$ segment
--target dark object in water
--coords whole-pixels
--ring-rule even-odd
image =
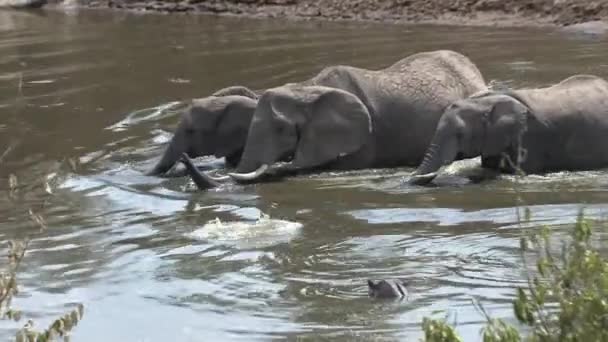
[[[367,280],[368,286],[368,293],[371,298],[386,299],[397,299],[395,298],[404,299],[407,295],[406,284],[403,282],[395,282],[391,283],[385,280],[381,280],[375,283],[371,280]]]

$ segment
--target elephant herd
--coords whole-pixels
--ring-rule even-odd
[[[383,69],[370,70],[349,66],[334,66],[326,68],[311,79],[255,92],[239,85],[220,90],[208,97],[194,100],[182,116],[173,137],[160,160],[148,174],[162,176],[181,161],[199,189],[209,189],[232,179],[238,182],[260,182],[292,175],[328,170],[347,170],[406,166],[417,167],[408,182],[423,185],[432,181],[442,166],[464,158],[481,157],[482,167],[502,172],[540,173],[564,170],[591,170],[608,166],[608,95],[608,82],[598,77],[589,75],[574,75],[550,87],[534,89],[490,90],[480,71],[468,57],[450,50],[438,50],[413,54]],[[201,156],[225,157],[225,167],[233,169],[226,177],[214,178],[195,167],[190,159]]]

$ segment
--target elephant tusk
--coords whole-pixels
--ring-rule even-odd
[[[435,177],[436,179],[437,173],[435,172],[430,172],[432,173],[422,174],[413,174],[410,178],[408,182],[408,184],[413,185],[426,185],[431,182]]]
[[[227,181],[231,179],[231,177],[226,175],[227,176],[220,176],[214,177],[207,174],[206,176],[214,181],[218,182],[222,182]]]
[[[238,181],[251,181],[256,179],[263,175],[267,170],[270,166],[267,164],[263,164],[256,170],[252,172],[248,173],[228,173],[228,177],[229,176]]]

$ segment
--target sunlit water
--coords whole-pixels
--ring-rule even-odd
[[[518,250],[517,198],[531,207],[535,224],[549,224],[562,233],[584,203],[588,216],[603,218],[608,208],[608,173],[600,171],[531,176],[521,180],[511,177],[472,184],[465,175],[476,168],[478,161],[463,161],[445,171],[435,187],[408,187],[402,182],[412,169],[327,173],[254,186],[228,186],[200,194],[187,179],[161,179],[142,175],[160,156],[185,101],[236,83],[259,89],[308,78],[325,66],[339,63],[377,69],[415,52],[436,49],[453,49],[469,55],[488,78],[514,86],[548,85],[578,72],[608,76],[608,43],[601,38],[568,36],[543,30],[404,26],[352,23],[291,22],[193,16],[131,15],[120,13],[0,13],[0,148],[15,146],[0,164],[0,238],[33,238],[19,277],[22,292],[13,303],[44,328],[53,318],[83,302],[86,315],[72,336],[77,341],[168,341],[255,340],[308,338],[414,340],[420,336],[420,320],[440,309],[468,340],[477,340],[484,319],[471,302],[476,297],[494,317],[511,319],[514,288],[525,281]],[[402,302],[378,302],[367,299],[367,278],[404,279],[411,297]],[[8,175],[15,174],[20,182],[15,200],[9,200]],[[0,334],[7,339],[21,323],[0,321]],[[48,228],[42,232],[30,219],[29,209],[45,218]]]

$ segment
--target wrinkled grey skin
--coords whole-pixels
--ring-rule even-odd
[[[192,158],[213,155],[218,158],[225,157],[226,165],[233,168],[238,164],[247,137],[247,133],[257,102],[257,94],[244,86],[232,86],[218,91],[208,97],[193,100],[189,108],[184,112],[171,140],[163,155],[154,168],[146,174],[151,175],[160,175],[165,173],[177,163],[184,152]]]
[[[253,117],[244,151],[236,173],[231,175],[238,180],[248,179],[254,181],[264,175],[260,172],[244,175],[238,173],[250,173],[265,165],[270,165],[283,159],[292,160],[289,166],[274,171],[290,173],[308,172],[320,169],[344,170],[377,167],[414,166],[420,164],[438,122],[445,108],[451,103],[487,89],[485,82],[479,70],[467,57],[448,49],[414,54],[384,69],[374,71],[348,66],[336,66],[327,68],[314,78],[306,82],[286,85],[268,90],[261,95]]]
[[[368,288],[368,293],[369,297],[377,299],[404,299],[407,295],[406,284],[398,282],[389,282],[385,280],[380,280],[375,283],[371,280],[367,280]]]
[[[596,76],[584,75],[574,75],[551,87],[536,89],[525,89],[506,92],[491,92],[455,102],[447,108],[439,123],[424,160],[415,172],[410,183],[425,184],[434,179],[440,167],[448,164],[458,158],[470,158],[481,156],[483,167],[504,172],[515,172],[517,164],[524,173],[538,173],[565,170],[591,170],[608,166],[608,95],[608,82]]]

